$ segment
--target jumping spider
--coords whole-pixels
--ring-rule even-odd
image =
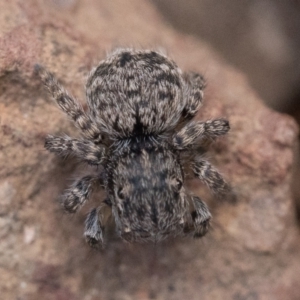
[[[95,184],[102,184],[107,194],[106,199],[89,213],[86,220],[84,234],[88,243],[93,246],[103,245],[105,226],[103,208],[109,206],[112,211],[118,234],[127,241],[159,241],[169,236],[182,235],[192,235],[200,238],[207,233],[211,216],[206,204],[198,197],[188,193],[184,186],[183,157],[193,158],[189,163],[195,175],[207,185],[213,193],[224,195],[228,191],[228,186],[216,169],[208,162],[198,155],[195,147],[201,140],[221,136],[229,132],[229,122],[223,118],[203,122],[191,120],[202,105],[203,91],[205,84],[202,76],[195,73],[183,73],[172,60],[157,52],[148,50],[117,49],[90,72],[86,85],[87,113],[81,106],[58,82],[53,75],[37,64],[36,69],[41,79],[61,109],[71,118],[82,133],[83,139],[74,139],[68,136],[57,136],[47,135],[45,143],[46,149],[62,157],[72,155],[93,166],[102,166],[102,171],[92,176],[86,176],[76,181],[61,195],[61,202],[66,212],[75,213],[89,198]]]

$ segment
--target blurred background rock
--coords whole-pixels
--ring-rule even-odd
[[[300,109],[300,0],[294,0],[283,1],[277,0],[190,0],[186,1],[178,0],[152,0],[170,23],[176,28],[187,33],[193,34],[208,42],[230,62],[241,70],[247,75],[252,86],[268,105],[280,111],[288,112],[293,114]]]

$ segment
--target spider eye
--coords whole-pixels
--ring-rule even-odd
[[[123,191],[123,188],[120,187],[117,192],[117,196],[122,200],[125,199],[125,195]]]

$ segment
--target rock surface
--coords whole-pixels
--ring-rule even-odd
[[[175,0],[152,0],[172,25],[181,31],[195,35],[207,41],[217,49],[227,60],[247,74],[250,83],[268,105],[282,112],[294,112],[294,108],[299,107],[299,94],[300,56],[298,55],[300,47],[300,20],[299,16],[300,10],[300,1],[262,0],[222,0],[191,0],[187,1]]]
[[[83,299],[87,300],[106,299],[200,299],[226,299],[295,300],[300,298],[299,236],[290,186],[297,132],[297,126],[290,117],[276,113],[265,107],[250,88],[244,76],[224,62],[203,42],[177,33],[168,27],[149,2],[142,0],[134,0],[129,2],[96,0],[86,1],[53,1],[31,0],[24,2],[14,0],[0,3],[0,110],[1,114],[0,149],[0,299]],[[61,160],[43,150],[45,134],[69,133],[74,136],[79,134],[54,104],[33,72],[34,63],[39,62],[55,73],[64,85],[79,99],[84,99],[84,79],[91,67],[105,56],[105,52],[118,45],[142,47],[163,47],[183,70],[193,70],[204,74],[208,82],[204,106],[197,118],[206,119],[223,116],[230,120],[232,130],[229,135],[211,146],[211,159],[233,186],[237,197],[236,205],[214,200],[206,189],[196,180],[189,181],[190,188],[207,200],[214,217],[213,230],[201,240],[179,239],[156,245],[129,245],[118,239],[112,240],[103,252],[91,251],[82,239],[83,224],[88,205],[74,217],[64,216],[55,198],[70,183],[69,178],[80,171],[72,160]]]

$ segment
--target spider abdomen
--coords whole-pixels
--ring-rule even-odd
[[[91,115],[103,131],[116,138],[124,138],[136,135],[161,133],[175,125],[180,117],[184,106],[182,91],[184,85],[180,70],[175,63],[159,53],[152,51],[136,51],[134,52],[123,49],[115,52],[91,72],[87,84],[87,97]]]

